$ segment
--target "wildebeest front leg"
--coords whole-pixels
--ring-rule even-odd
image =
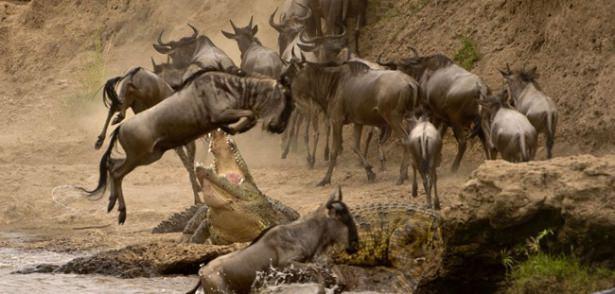
[[[317,113],[316,112],[311,122],[312,123],[313,135],[313,144],[311,153],[311,157],[312,161],[311,161],[310,165],[313,169],[313,167],[315,163],[315,158],[318,144],[319,140],[320,131],[319,126],[319,114]]]
[[[413,176],[412,189],[411,193],[413,197],[417,197],[418,193],[417,173],[417,170],[413,165]]]
[[[195,146],[195,142],[191,142],[186,145],[175,148],[176,153],[182,162],[184,166],[188,172],[193,192],[194,199],[194,203],[198,204],[202,203],[198,193],[201,189],[200,185],[198,183],[194,169]]]
[[[354,128],[354,137],[353,152],[359,157],[361,165],[362,165],[366,172],[367,176],[368,182],[372,182],[374,181],[376,176],[374,172],[372,171],[372,167],[369,163],[367,159],[361,153],[360,146],[360,142],[363,126],[355,123]]]
[[[256,124],[256,120],[254,116],[254,113],[250,110],[225,109],[225,110],[215,113],[210,114],[211,116],[211,123],[218,126],[228,133],[234,134],[243,132],[254,126]],[[236,123],[243,117],[248,119],[245,121],[240,123],[239,125],[230,127],[225,125]]]
[[[329,159],[329,164],[327,172],[325,176],[322,181],[318,183],[318,186],[323,186],[331,183],[331,179],[333,170],[336,164],[336,160],[338,155],[341,150],[342,140],[342,133],[343,125],[341,121],[339,122],[335,121],[331,121],[332,131],[332,150],[331,155]]]
[[[102,131],[101,132],[98,136],[98,138],[95,144],[95,149],[98,150],[102,145],[104,141],[107,131],[108,126],[111,119],[116,110],[114,106],[115,105],[111,105]]]

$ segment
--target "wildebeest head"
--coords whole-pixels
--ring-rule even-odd
[[[227,38],[236,40],[238,44],[239,48],[242,53],[246,51],[250,45],[256,38],[255,36],[258,31],[258,25],[253,25],[253,16],[252,16],[248,25],[244,27],[236,27],[232,20],[230,20],[234,33],[230,33],[222,30],[223,35]]]
[[[507,87],[508,94],[512,97],[517,97],[529,83],[533,83],[536,88],[540,90],[540,87],[537,82],[538,75],[537,71],[537,67],[535,66],[528,70],[524,69],[515,70],[511,70],[509,64],[507,64],[505,69],[499,69],[500,72],[505,80]]]
[[[158,37],[157,42],[153,44],[154,49],[158,52],[162,54],[166,54],[170,56],[172,63],[179,67],[186,67],[191,61],[197,45],[196,41],[199,34],[198,30],[190,24],[186,24],[193,30],[193,34],[190,36],[184,37],[176,41],[164,42],[162,41],[162,37],[164,30],[161,31]]]
[[[343,50],[348,48],[348,41],[345,28],[344,27],[342,32],[338,34],[334,34],[316,37],[311,39],[307,38],[304,32],[299,35],[300,39],[298,45],[300,49],[306,52],[315,52],[320,63],[328,63],[335,62],[340,63],[349,59],[349,50],[347,56],[340,57],[340,54]]]
[[[359,239],[355,222],[346,204],[342,200],[342,191],[339,185],[336,190],[332,192],[329,199],[324,206],[326,210],[325,223],[325,233],[332,242],[346,245],[346,251],[348,254],[352,254],[358,251],[359,243]]]
[[[169,62],[165,63],[157,64],[156,63],[153,57],[152,56],[152,60],[153,72],[166,82],[171,88],[176,89],[180,87],[183,83],[183,77],[185,70],[180,68]]]
[[[498,94],[494,95],[481,95],[478,101],[479,105],[480,105],[481,111],[486,111],[486,113],[490,115],[494,115],[500,108],[505,107],[509,107],[507,100],[507,94],[508,94],[506,90],[501,90]]]
[[[279,33],[278,38],[279,53],[282,54],[299,33],[304,30],[305,22],[312,17],[312,10],[308,7],[303,6],[299,3],[294,3],[306,9],[306,14],[302,16],[295,16],[287,17],[284,13],[281,18],[284,21],[276,23],[274,19],[278,8],[276,8],[269,18],[269,25],[273,28]]]
[[[287,78],[283,74],[279,81],[275,81],[274,89],[271,95],[261,103],[258,107],[261,110],[259,114],[264,117],[268,117],[264,123],[264,125],[269,132],[280,134],[285,130],[289,119],[294,107],[292,99],[292,95],[290,89],[290,84]]]

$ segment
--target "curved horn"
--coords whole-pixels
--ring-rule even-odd
[[[237,31],[237,27],[236,26],[232,20],[233,19],[229,19],[230,23],[231,24],[233,29],[234,29],[235,33]]]
[[[332,35],[328,35],[324,37],[335,39],[340,39],[346,37],[346,32],[347,34],[345,26],[342,26],[342,33],[335,35],[336,34]]]
[[[418,52],[414,47],[410,47],[410,48],[414,54],[415,56],[413,57],[419,57],[419,53]]]
[[[312,13],[313,13],[311,8],[303,5],[303,4],[296,2],[295,3],[295,4],[307,10],[306,15],[302,16],[296,18],[301,21],[305,21],[312,17]]]
[[[171,46],[170,43],[165,43],[162,41],[162,37],[164,32],[164,30],[162,30],[159,35],[157,40],[158,44],[158,45],[163,46],[169,46],[169,47]]]
[[[252,28],[253,24],[253,14],[250,19],[250,21],[248,25],[249,28]]]
[[[152,56],[151,58],[151,60],[154,70],[157,66],[155,60]]]
[[[311,40],[305,39],[305,31],[302,31],[299,36],[299,39],[301,43],[308,44],[315,44],[317,40],[324,38],[322,37],[315,38]]]
[[[198,30],[192,25],[189,23],[186,24],[193,30],[193,35],[191,37],[192,39],[196,39],[199,34]]]
[[[269,19],[269,23],[271,27],[272,27],[277,31],[281,33],[282,31],[283,33],[283,26],[280,24],[276,24],[274,19],[278,9],[276,6],[276,8],[272,14],[271,15]]]

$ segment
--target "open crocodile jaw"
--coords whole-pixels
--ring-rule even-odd
[[[235,142],[225,133],[219,130],[217,130],[212,133],[210,144],[210,151],[214,156],[214,169],[210,172],[206,173],[205,177],[212,185],[217,194],[228,199],[239,198],[240,195],[235,195],[237,191],[230,191],[228,186],[236,186],[237,189],[246,178],[245,172],[237,161],[241,159],[240,158]]]

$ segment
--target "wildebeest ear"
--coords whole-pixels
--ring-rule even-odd
[[[224,36],[229,39],[234,39],[235,37],[235,35],[231,33],[225,31],[221,31]]]
[[[252,34],[253,36],[257,34],[258,30],[258,25],[255,25],[252,29]]]

